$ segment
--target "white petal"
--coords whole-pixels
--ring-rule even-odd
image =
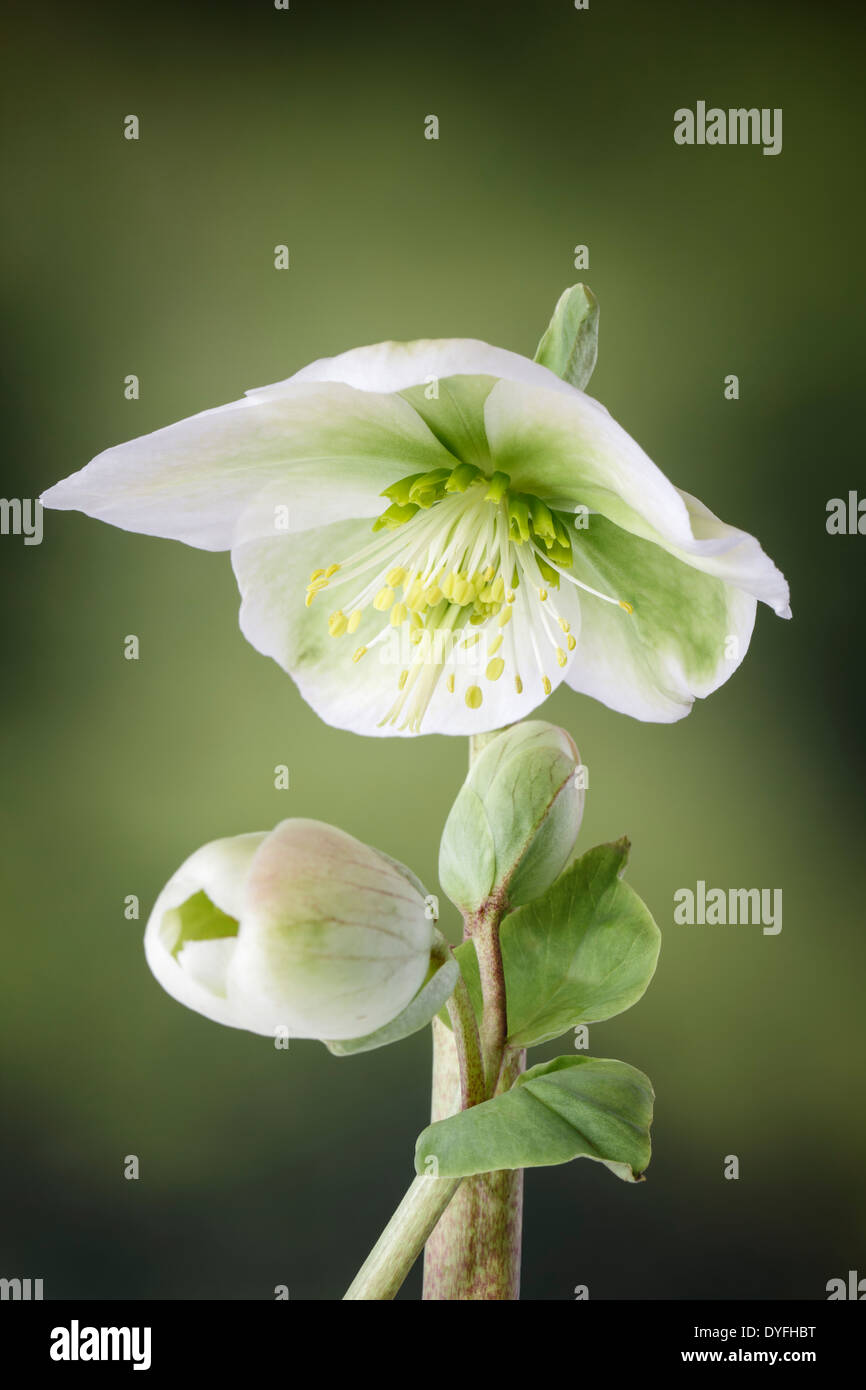
[[[178,953],[177,959],[185,976],[203,987],[210,995],[227,998],[228,969],[237,946],[236,937],[187,942]]]
[[[427,975],[433,935],[433,922],[426,916],[424,896],[411,885],[404,873],[370,847],[333,826],[307,820],[289,820],[276,827],[257,856],[249,875],[237,949],[229,969],[228,992],[250,1031],[270,1035],[281,1025],[291,1036],[340,1039],[362,1036],[390,1022],[414,997]]]
[[[500,382],[491,392],[484,405],[488,439],[495,466],[510,474],[513,487],[540,495],[562,510],[580,503],[632,534],[654,543],[701,571],[718,577],[771,606],[779,616],[790,617],[788,584],[754,537],[721,521],[702,502],[672,484],[632,438],[590,398],[575,390],[569,396],[555,398],[534,388]]]
[[[203,413],[103,452],[80,471],[49,489],[40,500],[47,507],[77,510],[128,530],[180,540],[208,550],[229,549],[239,529],[245,537],[284,526],[278,505],[287,508],[289,530],[353,515],[376,515],[386,505],[378,495],[398,477],[454,463],[453,459],[403,398],[356,391],[344,385],[299,384],[277,398],[247,399]]]
[[[704,698],[731,677],[746,655],[755,621],[756,598],[676,559],[664,549],[622,532],[599,517],[575,546],[574,575],[601,591],[633,603],[633,614],[563,582],[559,598],[567,616],[580,607],[580,636],[565,678],[570,686],[620,712],[645,721],[673,722],[688,715],[696,698]],[[592,550],[592,529],[604,525],[617,535],[597,540],[597,549]]]
[[[561,501],[568,498],[604,515],[626,529],[653,539],[660,535],[673,543],[688,544],[693,540],[687,509],[677,490],[637,444],[595,400],[574,388],[557,395],[534,386],[501,382],[494,387],[485,403],[486,430],[495,466],[510,475],[514,489]]]
[[[171,920],[166,925],[165,916],[201,890],[227,916],[239,921],[243,899],[244,883],[255,852],[267,836],[267,832],[257,832],[218,840],[203,846],[185,861],[165,886],[154,905],[145,930],[144,946],[147,962],[156,979],[172,997],[205,1017],[232,1027],[245,1027],[225,996],[225,971],[235,945],[235,938],[223,939],[223,943],[189,943],[175,957],[172,953]],[[216,946],[208,959],[190,957],[192,972],[185,970],[182,959],[194,944]]]
[[[388,341],[350,350],[333,357],[318,359],[284,381],[249,391],[248,397],[278,396],[299,382],[341,382],[364,391],[397,392],[413,386],[457,375],[489,376],[536,385],[557,393],[571,393],[574,389],[548,369],[520,355],[476,339],[435,339],[404,342]]]
[[[332,639],[328,632],[327,615],[338,606],[349,612],[352,588],[324,590],[307,609],[303,592],[310,572],[353,553],[370,540],[370,524],[342,522],[293,537],[247,543],[233,549],[232,560],[242,596],[240,624],[246,638],[260,651],[274,658],[295,680],[303,697],[327,724],[374,737],[411,736],[412,730],[381,723],[398,696],[400,671],[409,669],[415,651],[402,630],[388,633],[386,639],[354,663],[353,653],[376,638],[387,622],[387,616],[368,608],[356,633]],[[488,679],[485,641],[464,648],[465,633],[453,649],[452,661],[439,678],[419,732],[464,735],[492,730],[527,716],[546,697],[526,630],[515,621],[506,628],[506,642],[517,636],[524,670],[524,691],[518,695],[514,682],[515,667],[511,661],[497,681]],[[482,705],[475,710],[466,704],[466,692],[475,685],[482,693]],[[552,659],[546,668],[554,687],[565,674]],[[455,674],[455,692],[447,689],[447,675]]]
[[[693,538],[686,546],[665,546],[672,554],[681,556],[686,562],[706,573],[722,579],[770,606],[779,617],[788,618],[792,617],[789,599],[789,586],[784,576],[763,550],[756,538],[745,532],[724,523],[699,500],[678,488],[688,510]]]

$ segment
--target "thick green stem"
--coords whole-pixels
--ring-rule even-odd
[[[417,1176],[345,1295],[343,1300],[389,1301],[394,1298],[436,1224],[461,1185],[461,1179]]]
[[[522,1225],[523,1170],[512,1170],[483,1174],[465,1179],[425,1245],[423,1300],[446,1301],[514,1301],[519,1299]],[[438,1020],[434,1021],[434,1079],[432,1117],[434,1121],[455,1113],[460,1107],[459,1067],[452,1032]],[[507,1090],[525,1068],[525,1051],[507,1050],[498,1089]]]
[[[463,1179],[418,1176],[345,1295],[346,1300],[393,1300],[425,1243],[424,1300],[515,1300],[519,1298],[523,1181],[522,1170],[505,1170]],[[498,930],[505,903],[492,902],[465,923],[465,938],[473,938],[479,963],[483,1002],[480,1030],[465,981],[461,978],[448,1004],[451,1029],[434,1017],[433,1121],[446,1118],[509,1089],[525,1066],[525,1051],[506,1048],[507,1009]],[[470,763],[497,733],[474,736],[470,741]],[[441,937],[435,944],[433,954],[444,960],[449,950]]]
[[[466,919],[464,927],[464,937],[473,941],[478,962],[482,996],[482,1012],[479,1034],[484,1065],[486,1097],[493,1097],[502,1065],[507,1033],[507,1005],[505,981],[499,938],[499,933],[502,905],[491,902],[479,913]]]
[[[424,1300],[518,1300],[519,1294],[522,1227],[523,1170],[505,1170],[466,1178],[425,1245]],[[507,1004],[498,931],[504,904],[492,902],[465,923],[465,936],[473,940],[478,958],[483,1000],[480,1039],[485,1075],[486,1098],[509,1089],[526,1065],[525,1051],[506,1048]],[[465,1106],[460,1080],[460,1059],[454,1036],[438,1019],[433,1021],[434,1048],[432,1121],[446,1118]],[[496,733],[474,736],[470,741],[470,765],[474,760]]]

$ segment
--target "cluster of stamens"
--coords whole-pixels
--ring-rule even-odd
[[[330,614],[327,625],[332,638],[356,633],[370,608],[384,617],[380,630],[355,649],[352,660],[358,663],[373,647],[388,644],[381,657],[401,665],[395,700],[379,724],[397,724],[416,732],[443,673],[447,690],[453,694],[465,667],[468,674],[461,684],[466,705],[475,710],[483,703],[483,689],[474,677],[483,668],[486,681],[498,681],[510,662],[517,694],[524,690],[515,635],[515,615],[526,644],[545,695],[552,689],[546,661],[565,667],[577,641],[553,597],[562,577],[586,592],[631,612],[631,605],[589,588],[568,572],[572,564],[572,539],[563,517],[535,496],[510,490],[510,477],[501,471],[489,475],[464,462],[452,469],[438,469],[405,477],[384,490],[390,505],[372,525],[377,538],[347,559],[313,571],[305,594],[308,607],[323,590],[352,585],[354,596]]]

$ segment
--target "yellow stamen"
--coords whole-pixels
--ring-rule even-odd
[[[501,634],[489,645],[488,652],[488,656],[493,657],[502,645],[505,635]]]
[[[333,637],[337,637],[342,635],[347,631],[348,625],[348,620],[342,610],[337,610],[329,616],[328,622],[329,634]]]
[[[360,660],[367,651],[367,646],[362,646],[357,649],[352,658],[353,662],[356,663]]]
[[[522,694],[523,690],[523,683],[521,677],[517,674],[514,679],[515,689],[517,694]]]
[[[417,578],[409,587],[405,595],[405,600],[407,605],[410,609],[414,609],[418,608],[424,604],[423,593],[423,586]]]
[[[511,620],[513,611],[511,607],[506,607],[501,610],[498,619],[498,625],[501,627],[505,627]]]
[[[446,682],[447,688],[450,693],[454,693],[455,685],[455,677],[454,673],[450,673],[448,677]]]
[[[543,675],[543,681],[542,681],[544,692],[548,696],[551,692],[552,687],[550,681],[547,675]]]
[[[473,685],[468,688],[465,695],[465,702],[468,707],[475,710],[481,706],[483,699],[483,695],[481,689],[477,686]]]
[[[399,679],[399,689],[402,690],[404,689],[409,673],[409,669],[404,669],[401,673]]]
[[[538,591],[539,598],[542,602],[547,600],[548,596],[547,590],[541,587]]]
[[[569,651],[573,651],[576,646],[576,640],[572,634],[569,634],[567,638],[567,646]]]
[[[391,569],[386,577],[388,585],[395,588],[404,582],[407,576],[406,570],[402,566],[398,566]]]
[[[473,585],[467,580],[461,578],[455,583],[453,597],[455,602],[460,606],[464,606],[474,599]]]
[[[504,669],[504,661],[501,657],[496,657],[488,663],[486,670],[486,678],[492,681],[498,680]]]
[[[627,613],[632,614],[634,611],[632,604],[628,602],[620,600],[619,602],[619,606],[624,609]]]
[[[379,590],[372,604],[376,610],[382,612],[388,611],[394,602],[395,597],[394,591],[391,587],[386,585]]]
[[[408,612],[407,607],[405,603],[400,602],[394,604],[390,614],[390,625],[395,628],[400,626],[406,619]]]
[[[560,667],[564,667],[567,663],[567,657],[565,652],[562,648],[558,647],[556,649],[556,655],[557,661]]]
[[[360,624],[363,613],[363,609],[355,609],[349,616],[347,622],[347,631],[354,634]]]

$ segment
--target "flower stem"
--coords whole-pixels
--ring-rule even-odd
[[[519,1294],[522,1226],[523,1171],[518,1169],[487,1173],[466,1178],[425,1245],[424,1300],[518,1300]],[[479,1034],[484,1071],[484,1096],[488,1099],[510,1088],[527,1063],[525,1050],[507,1048],[507,1003],[498,929],[505,902],[491,902],[465,922],[464,937],[473,940],[478,960],[483,1002]],[[467,1105],[456,1036],[437,1019],[433,1022],[434,1048],[432,1121],[446,1118]],[[499,732],[471,737],[469,766],[491,740]]]
[[[388,1301],[394,1298],[432,1231],[460,1186],[461,1178],[416,1177],[367,1259],[344,1296],[344,1300]]]
[[[523,1170],[509,1170],[466,1177],[431,1234],[425,1248],[423,1299],[427,1301],[514,1301],[519,1298],[522,1225]],[[438,1019],[434,1021],[434,1077],[433,1120],[442,1119],[459,1109],[459,1080],[455,1046],[451,1032]],[[525,1051],[507,1050],[499,1084],[500,1090],[508,1089],[525,1068]]]
[[[417,1176],[344,1297],[348,1300],[392,1300],[425,1244],[424,1300],[515,1300],[519,1298],[523,1181],[523,1170],[503,1170],[463,1179]],[[483,1008],[480,1030],[466,982],[461,976],[448,1004],[450,1029],[438,1017],[433,1020],[434,1055],[432,1121],[446,1118],[509,1089],[525,1067],[526,1051],[507,1048],[507,1005],[499,939],[499,923],[506,904],[492,901],[464,924],[464,939],[474,939],[482,987]],[[499,731],[470,738],[470,764]],[[441,937],[434,943],[433,956],[443,962],[451,950]]]
[[[469,918],[465,924],[465,937],[473,940],[478,961],[482,995],[482,1014],[479,1033],[484,1067],[486,1099],[494,1095],[503,1060],[507,1031],[507,1005],[504,974],[499,939],[500,910],[492,906]]]

